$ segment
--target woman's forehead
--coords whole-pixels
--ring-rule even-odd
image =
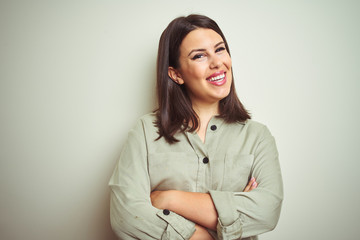
[[[185,52],[187,51],[191,51],[194,49],[203,49],[214,48],[216,44],[223,41],[222,37],[216,32],[214,30],[205,28],[199,28],[192,31],[186,35],[181,44],[180,49],[184,50]]]

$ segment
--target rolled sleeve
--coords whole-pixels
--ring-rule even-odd
[[[167,222],[169,226],[168,226],[167,230],[163,235],[161,239],[178,239],[173,236],[179,235],[184,239],[188,239],[192,236],[195,231],[195,224],[192,222],[186,219],[180,215],[168,210],[160,210],[157,212],[157,216]]]
[[[214,191],[213,190],[209,192],[211,196],[218,213],[217,235],[219,239],[227,240],[228,239],[241,239],[242,233],[242,226],[239,212],[237,212],[232,192]]]

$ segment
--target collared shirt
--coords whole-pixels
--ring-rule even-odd
[[[139,119],[135,127],[130,131],[109,184],[111,188],[111,220],[112,228],[119,238],[124,240],[131,239],[189,239],[195,231],[195,223],[171,211],[158,209],[152,206],[150,198],[150,193],[155,190],[179,190],[184,191],[210,193],[218,214],[218,220],[217,231],[209,231],[215,239],[257,239],[257,235],[271,230],[276,226],[280,213],[283,196],[283,187],[277,149],[274,139],[266,126],[251,120],[241,123],[225,123],[223,119],[216,117],[211,118],[207,128],[205,144],[196,133],[185,132],[174,135],[180,142],[169,144],[162,138],[156,141],[158,129],[154,126],[155,114],[148,114]],[[242,192],[251,177],[255,177],[258,184],[257,188],[249,192]]]

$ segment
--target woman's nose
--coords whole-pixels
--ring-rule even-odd
[[[211,58],[210,67],[211,69],[220,67],[221,65],[221,61],[220,57],[215,54],[215,56],[214,54]]]

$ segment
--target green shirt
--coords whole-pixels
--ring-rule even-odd
[[[257,239],[257,235],[271,230],[276,226],[280,213],[283,196],[283,187],[276,145],[273,137],[266,126],[251,120],[241,123],[225,123],[221,118],[213,117],[208,125],[204,144],[196,133],[178,133],[174,136],[180,141],[174,144],[168,144],[164,138],[154,141],[158,137],[157,129],[154,125],[155,114],[148,114],[139,119],[135,127],[130,131],[109,184],[111,188],[111,209],[110,213],[112,228],[120,239],[172,239],[189,239],[195,231],[195,224],[174,212],[164,211],[151,206],[150,193],[155,190],[178,190],[192,192],[210,193],[219,216],[218,221],[217,232],[209,230],[215,239]],[[249,192],[242,192],[251,177],[255,177],[258,184],[257,188]]]

